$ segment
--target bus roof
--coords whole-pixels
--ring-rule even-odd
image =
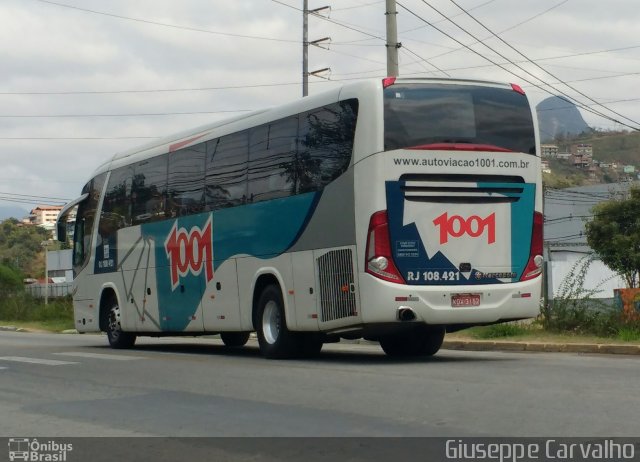
[[[93,173],[92,177],[115,168],[179,149],[193,144],[212,139],[247,128],[283,118],[293,114],[338,101],[343,88],[371,94],[382,89],[382,78],[377,78],[352,82],[331,90],[303,98],[298,99],[280,106],[255,111],[200,126],[169,135],[133,148],[117,153],[99,166]],[[479,85],[507,87],[506,83],[476,80],[432,78],[399,78],[395,80],[395,84],[408,83],[438,83],[458,85]]]

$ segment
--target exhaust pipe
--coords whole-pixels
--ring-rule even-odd
[[[405,322],[414,321],[417,317],[415,313],[412,308],[404,306],[400,306],[397,311],[397,319],[400,321]]]

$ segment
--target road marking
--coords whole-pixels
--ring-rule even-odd
[[[0,366],[0,370],[8,369],[6,367]]]
[[[54,355],[66,356],[87,358],[98,359],[115,360],[120,361],[139,360],[144,358],[136,356],[116,355],[100,353],[80,352],[61,352],[59,353],[51,353]]]
[[[0,357],[0,361],[7,361],[29,363],[34,364],[38,364],[52,366],[66,365],[73,364],[78,364],[77,362],[73,362],[54,360],[35,358],[24,357],[10,356],[4,356]]]

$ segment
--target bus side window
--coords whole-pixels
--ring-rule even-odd
[[[295,152],[298,123],[298,116],[292,116],[269,124],[254,128],[250,132],[250,144],[248,186],[249,202],[255,202],[289,196],[295,193],[295,172],[294,168]]]
[[[100,198],[104,185],[106,174],[101,174],[91,180],[83,189],[83,193],[89,193],[88,198],[78,206],[74,234],[73,262],[74,270],[76,274],[88,263],[91,252],[91,242],[97,210]]]
[[[106,237],[120,229],[131,225],[131,188],[133,177],[133,167],[127,166],[112,170],[108,183],[99,224],[99,236]]]
[[[353,99],[326,106],[322,108],[305,113],[301,118],[299,134],[299,141],[297,161],[299,170],[299,176],[298,193],[320,190],[347,170],[351,160],[354,140],[358,106],[357,100]]]
[[[205,198],[207,211],[245,204],[247,200],[247,175],[248,153],[248,130],[246,130],[207,142],[207,155],[205,179],[206,187]]]
[[[165,218],[165,210],[167,179],[167,165],[168,155],[165,154],[148,159],[137,164],[134,168],[131,196],[133,225],[148,222],[161,220]]]
[[[199,213],[204,210],[204,194],[206,147],[205,142],[173,152],[169,154],[167,200],[167,217],[175,217]]]

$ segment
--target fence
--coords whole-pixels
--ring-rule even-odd
[[[71,294],[72,288],[73,283],[49,283],[48,286],[48,297],[51,298],[64,297]],[[25,291],[34,297],[39,298],[45,298],[45,284],[35,283],[37,284],[33,284],[25,285]]]

